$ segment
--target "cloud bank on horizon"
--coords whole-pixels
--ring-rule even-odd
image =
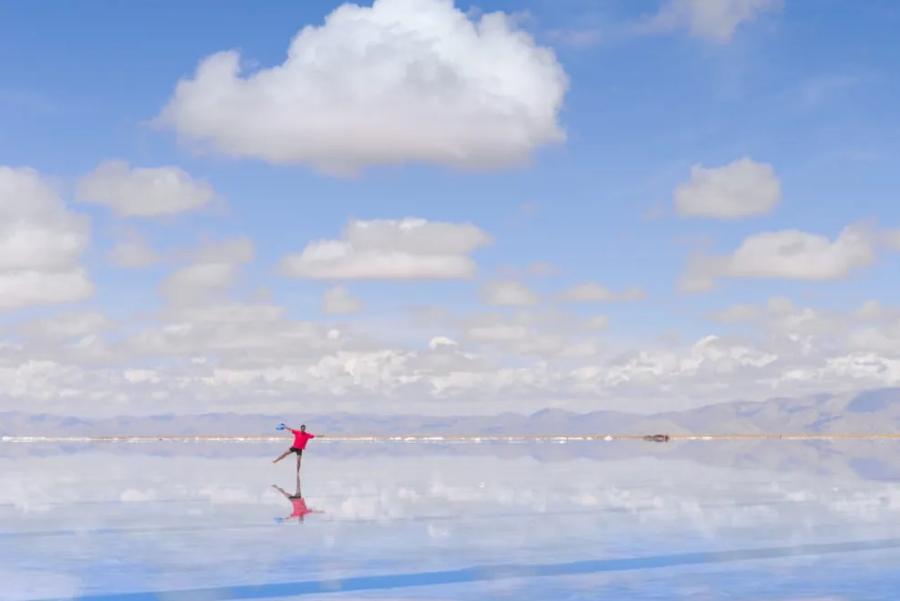
[[[661,0],[646,14],[629,2],[611,2],[602,13],[565,0],[551,12],[527,2],[522,14],[446,0],[377,0],[366,4],[311,2],[299,7],[273,6],[271,14],[226,13],[219,29],[199,33],[152,58],[107,32],[92,42],[108,52],[88,53],[83,31],[56,42],[78,83],[52,62],[45,46],[54,19],[22,5],[10,17],[36,39],[13,35],[3,42],[36,64],[33,71],[10,65],[9,85],[0,89],[0,139],[16,141],[0,168],[0,409],[81,415],[348,410],[372,413],[493,413],[542,409],[664,411],[717,402],[900,385],[900,208],[896,102],[900,99],[892,29],[874,8],[861,9],[848,28],[840,16],[777,0]],[[159,4],[153,14],[109,13],[110,30],[150,36],[166,30],[173,5]],[[186,8],[185,24],[204,23],[202,10]]]

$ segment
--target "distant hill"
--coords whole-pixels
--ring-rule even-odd
[[[274,426],[285,419],[295,424],[301,418],[313,432],[336,435],[449,434],[490,435],[567,434],[633,434],[666,433],[672,434],[837,433],[867,434],[900,432],[900,388],[888,388],[847,395],[821,395],[799,398],[778,398],[760,402],[736,402],[716,404],[689,410],[646,415],[607,411],[576,413],[550,408],[530,415],[507,413],[491,416],[442,417],[414,415],[362,415],[342,413],[298,416],[246,415],[231,413],[215,413],[196,415],[125,416],[92,420],[80,418],[18,412],[0,412],[0,435],[69,435],[73,436],[126,435],[256,435],[275,434]]]

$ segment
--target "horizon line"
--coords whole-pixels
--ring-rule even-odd
[[[742,441],[765,440],[809,441],[818,440],[900,440],[900,433],[824,433],[684,434],[653,433],[655,434],[514,434],[504,435],[455,434],[439,435],[404,434],[382,435],[317,435],[316,440],[322,442],[396,442],[400,443],[431,442],[469,443],[492,442],[600,442],[623,441],[665,442],[684,441]],[[197,434],[156,435],[150,434],[121,435],[83,435],[61,436],[26,435],[0,435],[0,442],[16,443],[69,442],[121,442],[134,443],[157,442],[285,442],[285,436],[261,435],[231,435]]]

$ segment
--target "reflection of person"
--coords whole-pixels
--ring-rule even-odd
[[[276,463],[292,453],[296,453],[297,457],[297,467],[298,479],[301,466],[302,454],[307,445],[308,441],[316,436],[306,432],[305,424],[300,426],[299,430],[287,428],[294,436],[294,440],[292,446],[272,462]]]
[[[300,487],[300,481],[298,476],[296,492],[293,496],[280,487],[273,484],[273,488],[277,490],[287,499],[292,503],[292,514],[283,518],[276,518],[276,521],[280,523],[294,519],[297,519],[299,523],[303,521],[305,516],[312,513],[322,513],[321,511],[308,508],[305,500],[302,495]]]

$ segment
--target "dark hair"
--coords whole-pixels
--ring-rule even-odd
[[[303,423],[301,426],[301,429],[305,429],[306,427],[305,423],[304,425]]]

